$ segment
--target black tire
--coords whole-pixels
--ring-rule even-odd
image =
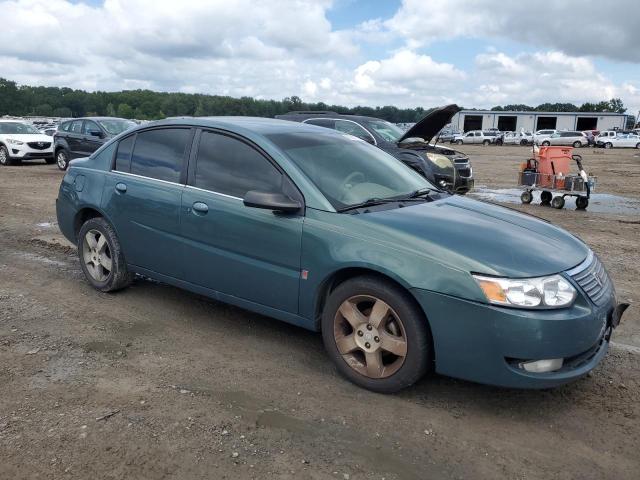
[[[482,144],[483,144],[483,146],[491,145],[489,144],[492,143],[488,140],[484,140]]]
[[[56,151],[55,160],[60,170],[64,171],[68,168],[69,164],[69,157],[68,152],[64,149],[60,149]]]
[[[604,144],[604,148],[609,149],[613,147],[613,144],[611,142],[607,142]]]
[[[541,202],[541,204],[545,205],[549,205],[552,200],[552,193],[548,191],[542,191],[540,196]]]
[[[573,143],[573,147],[576,148],[580,148],[582,147],[582,143],[580,141],[576,141]]]
[[[526,146],[528,143],[528,141],[524,139],[520,141],[520,145],[522,146]]]
[[[56,163],[56,161],[55,157],[50,157],[52,158],[45,158],[45,160],[46,164],[50,165]]]
[[[576,209],[579,210],[584,210],[588,207],[589,201],[587,197],[579,196],[577,197],[576,198]]]
[[[550,146],[550,142],[548,141],[543,141],[541,145],[544,146]]]
[[[463,144],[463,140],[457,140],[454,142],[458,145],[462,145]]]
[[[551,201],[551,206],[554,208],[558,209],[562,209],[565,205],[565,201],[563,197],[561,196],[555,196]]]
[[[640,143],[636,144],[635,148],[638,149],[640,149]]]
[[[10,158],[8,149],[3,145],[0,145],[0,165],[5,166],[9,166],[14,165],[14,160]]]
[[[521,197],[520,197],[523,204],[529,204],[532,202],[533,198],[533,196],[531,192],[529,191],[524,191],[521,195]]]
[[[134,275],[128,271],[119,241],[113,228],[103,217],[96,217],[90,219],[84,223],[80,229],[78,236],[78,254],[82,270],[88,282],[96,289],[103,292],[110,292],[119,290],[125,288],[132,282]],[[105,280],[99,281],[90,272],[85,259],[85,254],[92,255],[87,249],[85,238],[89,232],[98,232],[103,235],[109,250],[111,263],[111,269]]]
[[[350,279],[341,284],[330,294],[325,303],[322,316],[322,332],[324,344],[329,356],[341,374],[356,385],[380,393],[393,393],[411,385],[420,379],[429,371],[431,364],[431,333],[424,314],[410,294],[394,284],[372,276],[363,276]],[[372,378],[359,372],[346,361],[338,350],[334,330],[334,322],[343,303],[352,298],[359,296],[369,296],[381,300],[390,307],[400,320],[406,339],[406,355],[400,367],[392,375],[382,378]]]

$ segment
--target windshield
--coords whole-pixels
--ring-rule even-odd
[[[340,209],[361,203],[373,198],[381,199],[398,197],[402,198],[417,190],[434,187],[427,180],[395,158],[379,149],[351,136],[330,134],[321,135],[315,133],[285,133],[266,135],[269,139],[286,154],[315,185],[336,209]]]
[[[108,120],[99,120],[98,122],[109,134],[113,135],[117,135],[137,125],[133,122],[128,120],[112,119]]]
[[[381,137],[386,141],[391,142],[398,142],[405,132],[397,126],[387,121],[381,120],[367,120],[363,122],[369,128],[377,133]]]
[[[17,122],[0,122],[0,134],[41,134],[36,128],[31,125],[23,123]]]

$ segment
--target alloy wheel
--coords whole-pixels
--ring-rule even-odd
[[[407,339],[404,327],[400,318],[390,306],[382,300],[372,296],[359,295],[349,298],[343,302],[334,317],[334,338],[338,351],[348,366],[362,375],[373,379],[386,378],[397,372],[403,364],[407,353]]]
[[[83,259],[87,270],[93,279],[99,282],[105,282],[111,274],[112,268],[112,258],[108,243],[104,234],[97,230],[93,229],[87,232],[83,240]]]
[[[58,167],[62,170],[65,170],[67,167],[67,157],[64,151],[59,151],[56,157]]]
[[[4,148],[0,148],[0,164],[5,165],[7,165],[8,161],[7,160],[7,153],[5,149]]]

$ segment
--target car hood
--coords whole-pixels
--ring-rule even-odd
[[[536,217],[503,207],[459,196],[451,196],[444,199],[403,208],[373,212],[357,216],[381,234],[386,241],[401,242],[406,247],[419,251],[422,255],[431,256],[437,263],[444,263],[453,268],[479,273],[517,278],[540,276],[556,273],[572,268],[582,262],[587,256],[589,248],[580,240],[566,231]]]
[[[3,137],[9,139],[13,139],[18,140],[24,142],[44,142],[51,143],[53,138],[44,134],[4,134]]]
[[[432,111],[425,117],[408,130],[399,140],[398,143],[412,137],[418,137],[423,139],[427,142],[440,132],[450,121],[455,114],[462,109],[453,103],[436,109]]]

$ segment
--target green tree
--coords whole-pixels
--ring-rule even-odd
[[[125,103],[122,103],[118,105],[117,112],[117,116],[122,118],[126,118],[129,119],[134,118],[134,109],[129,105]]]

